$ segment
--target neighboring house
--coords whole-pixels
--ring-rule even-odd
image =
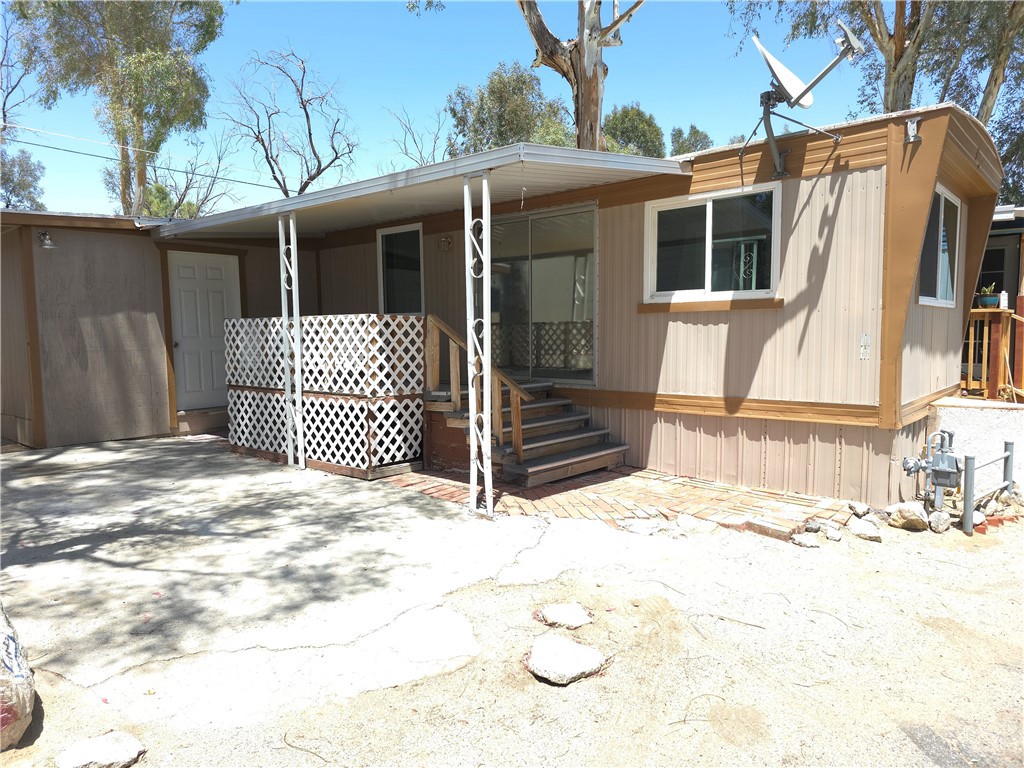
[[[182,412],[214,408],[227,398],[220,347],[198,344],[223,317],[279,317],[278,215],[296,213],[302,314],[430,313],[454,328],[465,329],[463,176],[489,170],[493,201],[492,361],[518,380],[542,379],[623,444],[626,464],[725,482],[884,503],[913,491],[898,461],[921,450],[929,404],[960,386],[961,345],[1002,175],[997,153],[982,124],[956,106],[942,105],[836,125],[842,142],[808,132],[779,137],[789,175],[778,180],[765,143],[711,150],[670,160],[521,145],[235,211],[138,229],[130,220],[108,219],[108,228],[83,228],[82,220],[45,214],[3,213],[4,435],[39,446],[175,431]],[[58,249],[40,247],[44,229]]]

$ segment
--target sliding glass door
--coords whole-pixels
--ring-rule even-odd
[[[595,210],[587,209],[567,212],[549,212],[501,220],[492,226],[492,355],[496,364],[522,379],[550,379],[558,381],[593,381],[595,340],[594,321],[596,291]]]

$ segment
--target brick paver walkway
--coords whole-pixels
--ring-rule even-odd
[[[690,478],[678,477],[650,470],[622,467],[612,470],[595,472],[530,489],[498,481],[494,482],[495,512],[513,515],[533,515],[602,520],[615,528],[621,520],[659,518],[671,521],[683,514],[713,521],[727,528],[750,531],[785,540],[803,529],[810,518],[832,519],[844,526],[852,514],[844,502],[805,495],[736,487]],[[435,498],[464,503],[468,500],[468,476],[458,473],[421,471],[388,478],[388,482]]]

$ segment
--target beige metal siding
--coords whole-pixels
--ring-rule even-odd
[[[449,232],[444,235],[428,235],[423,238],[423,271],[425,306],[425,311],[436,315],[463,334],[466,323],[465,306],[465,284],[464,239],[463,232]]]
[[[341,314],[374,313],[378,311],[379,296],[377,271],[378,263],[375,243],[369,243],[320,250],[320,275],[323,306],[321,310],[323,314]]]
[[[2,321],[0,325],[0,420],[0,433],[5,438],[31,445],[32,396],[29,367],[27,330],[25,320],[25,298],[23,293],[20,234],[19,228],[13,228],[3,233],[0,245],[0,305],[2,309]]]
[[[674,474],[747,487],[762,487],[809,494],[860,500],[879,506],[914,495],[913,480],[906,478],[898,463],[903,456],[915,455],[924,440],[925,419],[896,431],[875,428],[676,414],[593,407],[591,413],[594,424],[610,428],[617,438],[630,444],[625,463]]]
[[[164,332],[162,281],[158,251],[148,239],[130,235],[80,231],[60,239],[56,250],[34,248],[45,417],[48,445],[54,446],[168,433],[168,380]]]
[[[642,300],[644,205],[636,204],[600,210],[599,230],[599,385],[602,389],[847,404],[877,405],[878,401],[882,220],[885,170],[876,168],[782,183],[782,254],[779,296],[786,300],[782,310],[743,310],[714,312],[638,314],[636,305]],[[869,342],[868,360],[860,360],[861,336],[866,334]]]
[[[249,248],[246,253],[244,267],[246,284],[242,286],[246,300],[245,308],[247,317],[275,317],[281,314],[279,251],[275,248]],[[301,311],[304,314],[317,314],[319,310],[317,303],[317,281],[315,253],[311,251],[299,251],[299,268],[300,274],[299,291]]]
[[[950,308],[919,304],[917,285],[911,294],[904,335],[901,376],[901,403],[907,404],[960,383],[963,331],[963,307]],[[965,271],[967,204],[962,202],[956,294],[961,294]]]

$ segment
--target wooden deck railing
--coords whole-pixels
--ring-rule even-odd
[[[440,389],[442,336],[447,337],[449,352],[449,379],[452,410],[457,411],[462,410],[460,349],[468,352],[466,340],[449,325],[435,315],[429,313],[426,318],[425,339],[425,367],[426,389],[431,392]],[[491,407],[492,433],[500,446],[504,441],[502,411],[502,384],[509,387],[512,422],[512,443],[518,459],[522,462],[523,448],[521,403],[532,400],[532,395],[505,373],[492,364],[491,368],[492,386]],[[477,410],[482,411],[482,393],[478,393]]]
[[[970,309],[966,343],[966,370],[960,386],[970,394],[977,393],[988,399],[1000,399],[1003,392],[1009,392],[1011,399],[1024,398],[1024,295],[1018,298],[1017,312],[1007,309]]]

